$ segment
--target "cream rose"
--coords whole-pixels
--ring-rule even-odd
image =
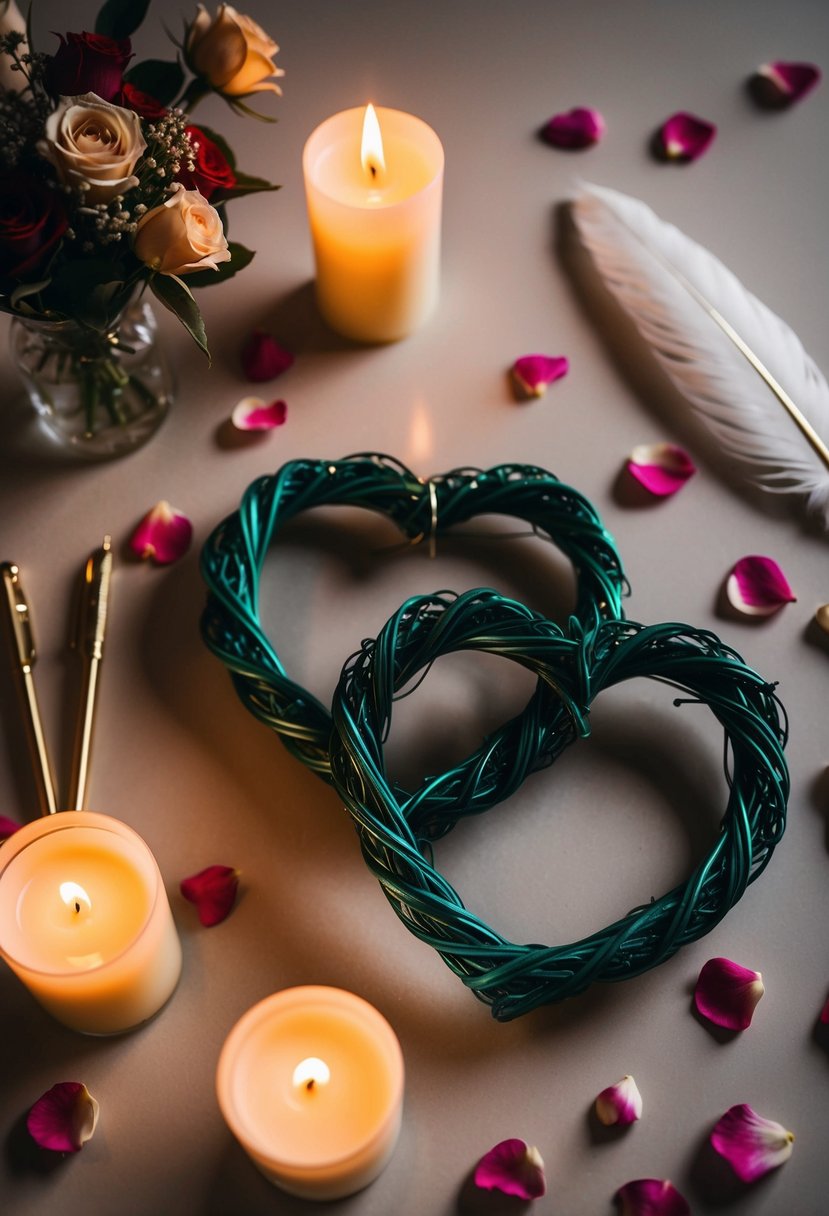
[[[281,95],[281,88],[267,77],[284,75],[284,71],[276,67],[273,60],[280,47],[249,17],[240,14],[229,4],[221,4],[215,17],[211,18],[203,5],[199,3],[197,14],[187,32],[185,44],[188,61],[194,72],[203,77],[218,91],[229,96],[240,96],[261,91],[271,91]]]
[[[218,269],[218,264],[230,260],[231,256],[219,214],[197,190],[187,190],[179,183],[175,184],[173,192],[165,202],[146,213],[137,224],[133,247],[136,256],[156,272],[169,275],[180,275],[209,268]]]
[[[57,107],[45,121],[45,138],[36,145],[41,155],[53,164],[64,183],[75,186],[85,182],[89,188],[84,195],[89,203],[105,202],[139,184],[132,171],[146,148],[138,115],[132,111],[104,101],[93,92],[81,96],[61,97]]]

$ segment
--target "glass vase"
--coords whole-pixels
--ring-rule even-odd
[[[157,324],[149,304],[141,299],[129,304],[109,331],[99,332],[71,321],[47,322],[15,317],[11,327],[11,350],[29,400],[52,444],[74,455],[91,460],[108,459],[124,455],[145,443],[161,424],[174,395],[173,377],[157,342]]]

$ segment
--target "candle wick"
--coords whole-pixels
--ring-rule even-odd
[[[305,1087],[307,1092],[312,1092],[315,1087],[315,1079],[312,1077],[307,1080]]]
[[[81,909],[79,901],[76,899],[74,902],[74,906],[76,914],[79,914]]]
[[[370,163],[369,167],[372,179],[375,180],[377,175],[377,169],[376,164]]]

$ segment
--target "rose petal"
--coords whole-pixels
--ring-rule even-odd
[[[27,1118],[28,1131],[38,1146],[51,1151],[66,1153],[79,1151],[94,1133],[99,1113],[99,1104],[89,1092],[84,1084],[77,1082],[63,1082],[55,1085],[38,1099],[29,1111]]]
[[[234,868],[221,865],[212,865],[182,880],[180,886],[181,893],[187,900],[195,904],[200,922],[204,926],[209,927],[222,922],[229,914],[236,899],[239,883],[239,872]]]
[[[752,1182],[785,1162],[791,1156],[794,1135],[780,1124],[759,1115],[748,1104],[739,1104],[730,1108],[719,1120],[711,1133],[710,1140],[713,1147],[730,1165],[739,1178],[745,1182]]]
[[[800,62],[775,61],[759,66],[752,80],[754,94],[761,103],[773,107],[783,107],[791,105],[805,97],[820,82],[822,75],[820,68],[815,64]]]
[[[20,828],[21,825],[7,817],[0,815],[0,841],[5,840]]]
[[[696,473],[696,467],[687,452],[678,445],[666,443],[639,445],[633,449],[628,459],[627,466],[628,470],[637,481],[654,496],[665,497],[675,494]]]
[[[690,1216],[691,1209],[684,1198],[668,1180],[646,1179],[639,1179],[627,1183],[615,1193],[614,1198],[619,1205],[621,1216]]]
[[[545,1194],[546,1186],[543,1161],[537,1149],[530,1146],[522,1139],[512,1138],[498,1143],[478,1161],[474,1173],[474,1182],[477,1187],[487,1190],[497,1190],[524,1200],[539,1198]]]
[[[829,604],[823,604],[815,611],[815,621],[824,633],[829,634]]]
[[[825,1025],[829,1023],[829,999],[828,997],[822,1009],[819,1019],[820,1023]]]
[[[276,400],[270,403],[256,397],[245,397],[239,401],[231,414],[233,426],[242,431],[266,431],[281,425],[286,421],[287,413],[287,406],[284,400]]]
[[[606,127],[605,121],[600,111],[590,108],[576,107],[568,111],[555,115],[545,124],[542,133],[547,142],[560,149],[582,149],[595,144],[603,137]]]
[[[750,555],[738,560],[727,581],[726,588],[727,599],[732,606],[745,615],[768,616],[780,609],[785,604],[797,600],[779,565],[768,556]]]
[[[552,357],[540,354],[530,354],[518,358],[513,364],[510,371],[516,393],[519,400],[542,396],[550,384],[566,375],[569,370],[569,360],[563,356]]]
[[[641,1094],[632,1075],[626,1075],[619,1082],[603,1090],[597,1097],[595,1103],[596,1116],[604,1126],[626,1126],[641,1118],[643,1106]]]
[[[699,1013],[715,1025],[732,1030],[745,1030],[751,1023],[754,1011],[764,992],[761,972],[748,969],[726,958],[711,958],[701,969],[694,992],[694,1002]]]
[[[686,112],[678,112],[665,121],[660,128],[658,134],[662,155],[667,159],[679,162],[689,162],[695,160],[704,153],[716,135],[715,125]]]
[[[242,367],[246,377],[253,382],[260,382],[273,379],[291,367],[295,361],[295,356],[280,345],[273,336],[263,330],[255,329],[242,347],[241,358]]]
[[[143,518],[135,530],[129,542],[131,550],[141,559],[151,559],[160,564],[169,564],[181,558],[187,551],[191,543],[193,530],[189,519],[165,501],[160,501]]]

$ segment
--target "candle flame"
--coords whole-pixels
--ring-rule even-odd
[[[311,1092],[319,1086],[323,1086],[327,1084],[330,1078],[330,1070],[324,1060],[316,1057],[309,1057],[299,1063],[293,1072],[293,1082],[295,1087],[304,1089]]]
[[[75,913],[79,914],[82,909],[91,910],[91,901],[87,893],[82,886],[74,882],[67,881],[60,884],[59,889],[60,896],[63,901],[68,907],[73,908]]]
[[[374,183],[380,174],[385,171],[385,164],[383,142],[378,119],[373,105],[369,103],[366,108],[363,124],[361,147],[361,161],[364,172]]]

